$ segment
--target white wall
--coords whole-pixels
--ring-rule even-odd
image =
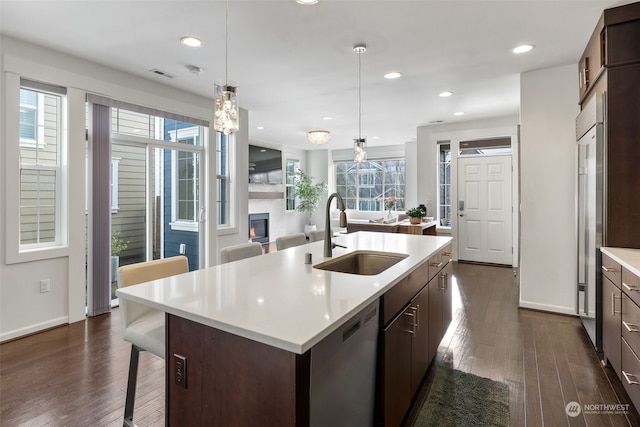
[[[452,225],[451,230],[439,228],[438,232],[443,234],[450,232],[454,238],[453,249],[453,259],[457,259],[457,227],[456,223],[457,213],[457,165],[459,141],[471,139],[480,139],[501,136],[510,136],[512,141],[513,186],[512,193],[512,199],[515,207],[518,200],[518,189],[517,184],[518,170],[517,159],[519,147],[518,140],[518,116],[505,116],[493,118],[419,127],[417,148],[418,168],[417,176],[418,184],[418,202],[426,204],[429,216],[438,217],[438,171],[439,165],[437,141],[449,141],[451,149],[451,160],[452,198],[454,202],[452,206]],[[518,229],[517,214],[514,208],[513,224],[514,250],[512,266],[518,267]]]
[[[570,314],[575,314],[576,307],[575,166],[575,118],[579,112],[577,70],[576,64],[566,66],[523,73],[521,77],[521,265],[520,275],[521,283],[520,305],[524,307]]]
[[[0,91],[3,95],[0,106],[0,220],[0,342],[60,324],[82,320],[85,316],[85,229],[75,225],[84,223],[85,208],[85,158],[84,154],[85,126],[85,94],[90,92],[123,101],[206,120],[212,116],[213,99],[180,91],[149,80],[11,38],[2,36],[0,40],[1,68]],[[6,146],[11,140],[7,138],[7,134],[15,134],[17,125],[13,119],[10,124],[6,118],[11,111],[12,117],[16,115],[17,105],[7,105],[6,91],[14,92],[19,84],[19,76],[56,85],[67,87],[69,144],[68,169],[68,219],[69,223],[68,246],[56,252],[55,256],[20,255],[15,263],[7,264],[7,227],[17,227],[17,223],[7,223],[9,217],[15,218],[15,206],[7,203],[7,197],[14,197],[16,190],[14,176],[7,177],[7,169],[15,170],[15,164],[6,157]],[[51,292],[39,293],[39,280],[50,278]],[[215,224],[215,209],[209,209],[206,224]],[[215,193],[210,191],[206,206],[215,206]]]

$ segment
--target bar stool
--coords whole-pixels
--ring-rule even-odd
[[[139,356],[140,351],[148,351],[160,357],[165,359],[165,313],[130,301],[120,300],[121,317],[124,334],[124,339],[132,343],[123,426],[128,427],[134,426],[133,417]],[[118,271],[118,287],[124,287],[188,272],[188,260],[184,255],[138,263],[120,267]]]

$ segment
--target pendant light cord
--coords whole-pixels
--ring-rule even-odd
[[[229,0],[226,1],[225,23],[225,86],[228,86],[228,26],[229,4]]]
[[[358,63],[359,65],[358,70],[359,78],[358,76],[359,86],[359,90],[358,95],[359,101],[359,131],[358,136],[360,140],[361,138],[361,103],[362,105],[361,98],[361,52],[358,52]]]

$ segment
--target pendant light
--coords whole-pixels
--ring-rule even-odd
[[[358,163],[365,161],[367,156],[366,149],[366,138],[362,138],[361,133],[361,115],[362,117],[361,108],[361,54],[366,52],[366,46],[363,44],[354,46],[353,51],[358,53],[358,103],[359,107],[358,116],[358,137],[354,139],[354,161]]]
[[[215,85],[215,100],[214,123],[214,129],[227,135],[239,130],[239,116],[237,98],[237,87],[228,85],[228,26],[229,0],[226,0],[225,28],[225,85]]]

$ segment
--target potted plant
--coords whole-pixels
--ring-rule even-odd
[[[312,178],[299,169],[297,169],[295,174],[294,181],[295,190],[298,201],[296,205],[296,210],[302,212],[306,213],[306,223],[304,231],[307,236],[308,232],[316,229],[315,225],[311,224],[311,215],[318,207],[319,202],[322,195],[326,190],[327,186],[327,182],[314,183]]]
[[[113,230],[111,236],[111,280],[115,282],[116,278],[117,271],[119,264],[119,257],[120,253],[128,247],[128,242],[123,241],[120,237],[120,231]]]
[[[410,217],[410,220],[411,224],[419,224],[424,214],[423,210],[419,208],[413,208],[406,211],[406,215]]]

